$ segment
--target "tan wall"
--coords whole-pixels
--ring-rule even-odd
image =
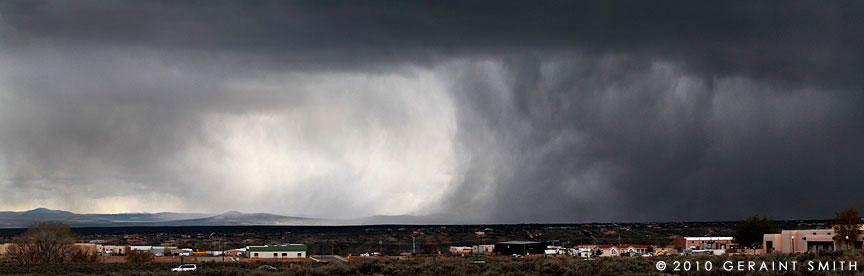
[[[123,255],[128,254],[129,250],[130,247],[128,246],[105,245],[103,245],[103,251],[101,252],[105,253],[109,251],[110,250],[111,251],[111,255]]]
[[[9,247],[13,245],[12,243],[3,243],[5,244],[0,244],[0,259],[1,259],[5,258],[6,252]]]
[[[763,237],[763,248],[766,253],[800,253],[817,250],[810,246],[817,242],[830,243],[834,249],[838,249],[838,245],[834,240],[834,233],[833,229],[811,229],[807,230],[784,230],[779,234],[765,234]],[[859,241],[864,241],[864,236],[858,236]],[[770,249],[768,246],[769,242],[774,243]]]
[[[99,244],[87,243],[75,243],[74,246],[92,255],[97,254],[99,254],[103,252],[103,246]]]

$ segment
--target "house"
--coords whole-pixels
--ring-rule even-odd
[[[129,251],[142,251],[149,252],[155,256],[159,256],[176,255],[175,253],[178,247],[168,246],[170,247],[162,246],[129,246]]]
[[[835,233],[833,229],[810,229],[808,230],[784,230],[777,234],[764,234],[761,253],[797,253],[823,251],[828,251],[836,249],[843,249],[845,245],[835,242]],[[864,243],[864,235],[860,235],[854,243],[854,248],[861,248]],[[859,233],[864,232],[864,227],[863,225]]]
[[[260,246],[247,246],[246,249],[248,258],[306,258],[307,245],[303,244],[287,244],[289,245],[268,246],[270,245]]]
[[[619,247],[621,250],[619,254],[627,256],[627,255],[632,256],[641,256],[647,254],[649,254],[649,252],[653,251],[653,246],[649,245],[620,245]]]
[[[581,251],[585,251],[590,252],[588,257],[602,257],[619,256],[620,252],[619,246],[611,245],[580,245],[575,248]]]
[[[449,248],[449,252],[452,254],[456,255],[465,254],[471,254],[473,250],[473,248],[468,246],[450,246]]]
[[[507,242],[501,242],[495,243],[493,251],[498,254],[503,255],[519,255],[540,254],[544,254],[545,250],[548,245],[548,242],[527,241],[509,241]]]
[[[588,258],[592,257],[592,250],[587,248],[573,248],[574,252],[575,251],[573,255],[583,258]]]
[[[579,257],[600,257],[623,256],[639,256],[650,253],[654,246],[646,245],[640,245],[622,244],[620,245],[580,245],[575,247],[579,252]]]
[[[104,245],[102,246],[103,250],[103,255],[114,256],[121,256],[126,255],[130,251],[130,247],[129,246],[117,245]]]
[[[685,237],[677,236],[674,241],[674,248],[681,252],[688,249],[693,250],[723,250],[730,249],[734,244],[733,237]]]

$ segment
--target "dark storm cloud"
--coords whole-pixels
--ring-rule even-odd
[[[864,40],[856,31],[864,21],[857,14],[864,4],[854,1],[841,1],[828,4],[803,1],[730,1],[715,3],[684,1],[611,1],[599,3],[560,1],[533,3],[518,1],[471,1],[467,3],[443,3],[435,1],[265,1],[246,3],[211,1],[189,2],[145,2],[123,1],[109,2],[14,1],[5,3],[3,19],[10,28],[5,43],[20,47],[29,47],[39,43],[90,43],[97,45],[149,47],[248,54],[249,61],[289,65],[299,63],[333,69],[359,64],[404,62],[429,63],[453,55],[495,57],[499,54],[578,49],[593,52],[638,52],[649,56],[684,59],[687,65],[707,74],[743,74],[751,76],[837,83],[859,82],[862,62],[859,52]]]
[[[5,121],[22,132],[0,136],[31,144],[5,146],[4,154],[26,172],[79,158],[77,151],[114,158],[110,166],[81,165],[90,168],[87,175],[121,171],[134,175],[138,167],[156,166],[190,143],[190,137],[200,137],[199,114],[215,111],[241,113],[303,105],[302,95],[270,93],[239,96],[223,86],[233,79],[277,72],[403,74],[406,67],[418,66],[435,72],[449,81],[456,117],[456,172],[443,200],[429,204],[431,209],[487,221],[669,220],[734,219],[757,213],[784,218],[823,217],[845,206],[859,207],[864,156],[864,102],[861,82],[864,72],[861,1],[812,2],[802,1],[729,1],[710,3],[691,1],[607,1],[602,3],[489,1],[446,3],[437,1],[139,2],[12,1],[0,5],[0,51],[17,65],[8,74],[17,97],[27,94],[37,112]],[[63,110],[77,104],[83,109],[121,115],[106,121]],[[165,178],[166,168],[150,168],[143,178]],[[49,136],[48,131],[59,132],[64,141],[32,139]],[[139,126],[159,126],[142,136]],[[31,185],[26,181],[12,180],[17,185]]]
[[[474,207],[499,221],[545,221],[696,220],[735,219],[759,212],[783,218],[824,217],[842,206],[857,206],[864,147],[858,142],[862,137],[862,95],[857,91],[778,87],[741,78],[706,80],[671,64],[646,65],[640,58],[611,56],[542,63],[535,59],[505,61],[501,78],[510,82],[503,89],[489,80],[487,68],[474,68],[458,73],[466,85],[457,89],[460,116],[459,135],[466,151],[474,158],[464,169],[464,184],[452,193],[454,210]]]

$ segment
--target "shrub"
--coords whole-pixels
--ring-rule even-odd
[[[154,260],[154,255],[148,251],[130,250],[126,257],[127,262],[132,263],[143,263],[150,262]]]

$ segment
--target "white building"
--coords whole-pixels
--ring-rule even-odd
[[[172,251],[177,249],[177,247],[154,246],[130,246],[129,249],[131,251],[144,251],[149,252],[155,256],[164,256],[167,254],[171,254]]]
[[[287,244],[289,245],[267,246],[246,246],[247,258],[306,258],[307,245],[303,244]]]

